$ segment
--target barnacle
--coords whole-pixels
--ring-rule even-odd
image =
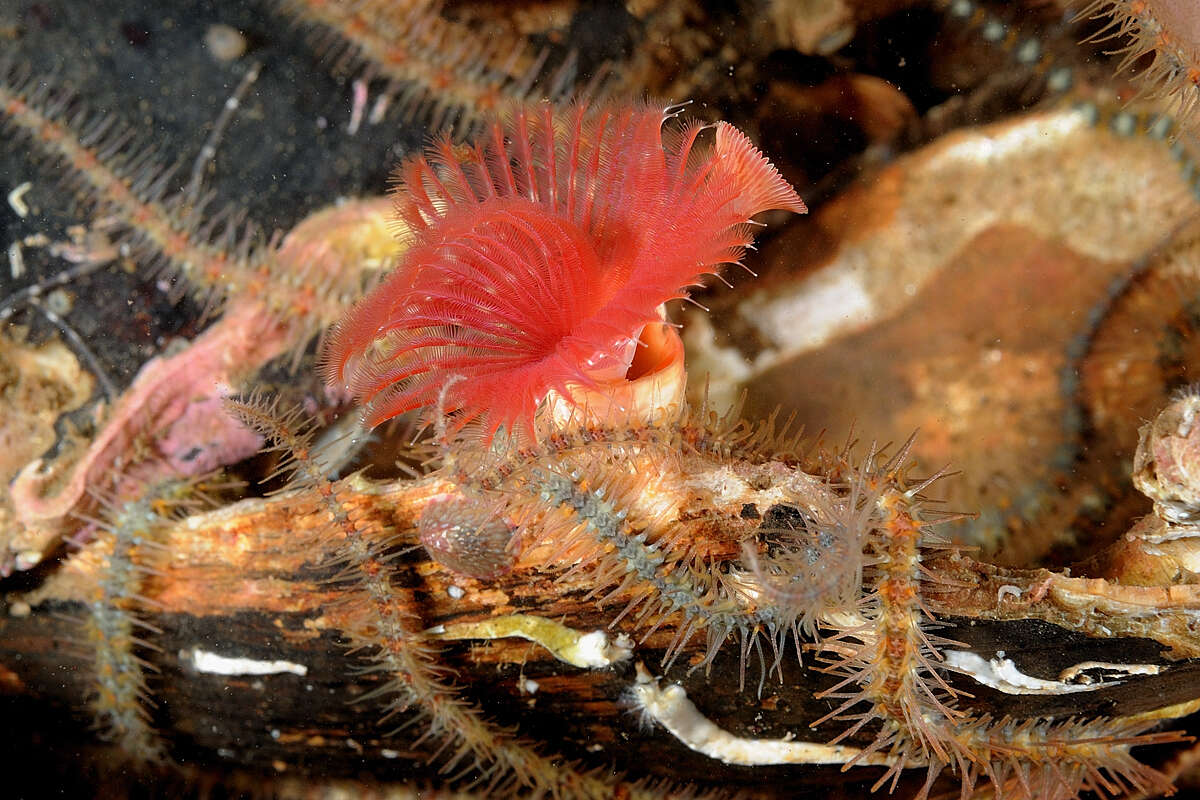
[[[479,579],[493,579],[510,570],[513,557],[507,548],[514,532],[499,514],[486,508],[480,508],[465,497],[448,496],[428,505],[422,512],[418,525],[418,533],[421,543],[435,560],[453,571]]]

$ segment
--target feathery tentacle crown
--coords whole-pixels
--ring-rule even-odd
[[[444,412],[458,412],[457,424],[478,423],[486,442],[502,427],[533,433],[534,412],[551,389],[570,397],[570,386],[594,388],[625,379],[644,325],[662,321],[660,306],[726,263],[737,263],[752,240],[751,216],[768,209],[807,210],[797,194],[741,132],[724,122],[716,124],[713,145],[702,155],[693,149],[706,124],[667,124],[676,114],[644,106],[610,105],[556,110],[546,103],[517,109],[505,124],[498,123],[472,148],[456,148],[447,140],[398,168],[397,213],[414,237],[398,268],[336,326],[324,355],[325,380],[346,389],[364,403],[366,423],[375,425],[407,410],[439,404]]]

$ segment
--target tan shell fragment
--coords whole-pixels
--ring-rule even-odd
[[[1200,395],[1193,389],[1186,391],[1171,403],[1152,421],[1142,427],[1134,462],[1133,482],[1141,492],[1154,501],[1156,515],[1171,523],[1188,523],[1200,520]]]

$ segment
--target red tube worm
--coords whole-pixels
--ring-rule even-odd
[[[559,111],[544,105],[519,108],[506,124],[496,124],[473,148],[457,149],[447,141],[399,167],[395,209],[414,237],[397,269],[336,325],[323,358],[327,382],[345,388],[364,403],[366,421],[372,425],[414,408],[439,406],[442,412],[458,412],[457,426],[477,422],[486,442],[501,428],[533,433],[534,412],[552,390],[570,398],[572,387],[595,389],[626,380],[643,327],[662,322],[660,307],[666,301],[687,296],[687,288],[725,263],[737,263],[752,240],[750,217],[767,209],[806,210],[796,193],[742,133],[726,123],[716,123],[714,142],[706,154],[693,150],[699,134],[708,126],[698,123],[674,124],[675,113],[642,106],[615,105]]]

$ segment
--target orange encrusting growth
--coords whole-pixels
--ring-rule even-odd
[[[745,136],[724,122],[716,124],[713,148],[702,156],[692,150],[705,124],[663,127],[675,114],[643,106],[576,107],[560,112],[545,104],[520,108],[505,125],[495,124],[475,147],[460,151],[445,140],[426,156],[405,162],[397,173],[396,209],[414,239],[397,270],[337,324],[324,357],[327,382],[346,388],[366,404],[366,420],[373,425],[411,409],[440,405],[443,412],[460,412],[458,423],[478,422],[487,441],[502,427],[532,432],[534,412],[551,389],[570,396],[570,385],[592,387],[625,379],[643,326],[660,320],[662,303],[687,296],[686,288],[724,263],[737,263],[752,240],[749,218],[766,209],[806,210],[800,198]]]

